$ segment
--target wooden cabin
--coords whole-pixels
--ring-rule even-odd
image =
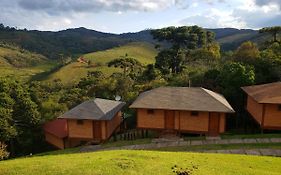
[[[247,95],[247,99],[246,108],[247,110],[250,114],[260,126],[262,129],[275,130],[281,130],[281,82],[275,82],[277,83],[273,83],[258,85],[243,87],[242,88]]]
[[[217,136],[225,131],[225,118],[227,113],[234,113],[234,111],[225,98],[221,95],[212,91],[203,88],[175,87],[161,87],[141,93],[135,101],[130,107],[137,110],[137,127],[139,128],[157,130],[171,130],[180,133],[195,133],[204,134],[210,136]]]
[[[118,130],[118,127],[122,121],[122,116],[120,111],[125,104],[124,102],[115,101],[97,98],[96,99],[87,101],[75,107],[62,115],[55,120],[47,123],[44,126],[45,135],[46,141],[58,148],[62,149],[72,147],[83,144],[88,142],[95,143],[99,143],[106,140],[111,137],[114,131]]]

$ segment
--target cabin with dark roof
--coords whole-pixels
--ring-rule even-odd
[[[93,100],[86,101],[63,114],[56,119],[45,124],[44,127],[46,141],[55,146],[61,149],[72,147],[74,147],[83,143],[91,142],[92,143],[99,143],[110,138],[113,133],[118,127],[122,121],[122,116],[120,111],[125,104],[124,102],[115,101],[97,98]]]
[[[259,85],[250,86],[242,87],[243,91],[247,94],[247,98],[246,109],[259,125],[260,125],[261,129],[276,130],[281,130],[281,82],[274,82],[276,83],[271,83]]]
[[[159,130],[168,130],[175,131],[179,133],[195,133],[204,134],[210,136],[217,136],[225,131],[225,121],[226,113],[234,113],[234,111],[225,98],[221,95],[212,91],[203,88],[187,87],[161,87],[141,93],[137,99],[133,103],[130,107],[137,110],[137,128]]]

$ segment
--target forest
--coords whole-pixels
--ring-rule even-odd
[[[96,97],[110,99],[114,99],[117,95],[122,97],[122,101],[126,102],[127,106],[124,110],[124,117],[128,123],[129,127],[134,128],[135,116],[134,111],[127,108],[140,93],[150,89],[162,86],[180,86],[203,87],[220,93],[226,97],[236,112],[234,117],[228,118],[227,123],[232,133],[250,133],[261,132],[244,109],[245,96],[240,87],[250,85],[281,81],[281,26],[267,27],[259,30],[260,35],[267,33],[270,37],[259,44],[249,41],[244,42],[234,50],[228,51],[222,50],[220,44],[216,41],[214,33],[197,26],[184,26],[182,27],[170,27],[152,30],[151,34],[156,42],[155,47],[158,53],[153,64],[144,65],[132,56],[125,54],[107,63],[108,67],[120,68],[121,71],[115,72],[109,76],[101,71],[89,71],[86,77],[82,78],[76,83],[69,85],[65,85],[58,79],[51,81],[24,80],[7,77],[1,77],[0,83],[0,159],[7,157],[8,153],[13,157],[46,151],[51,148],[44,141],[42,126],[46,121],[54,119],[69,109],[88,99]],[[40,48],[40,43],[35,43],[34,47]],[[61,67],[68,63],[61,62]],[[7,30],[15,30],[8,28],[3,27]],[[91,47],[85,50],[90,51]]]

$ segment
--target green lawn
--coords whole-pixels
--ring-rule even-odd
[[[145,65],[147,64],[154,63],[155,57],[157,55],[157,51],[152,44],[145,43],[139,42],[135,42],[137,43],[132,43],[122,46],[107,50],[85,54],[83,57],[87,60],[92,60],[92,66],[88,66],[88,64],[84,63],[74,62],[65,66],[58,71],[49,76],[47,80],[52,80],[59,79],[65,84],[71,84],[79,81],[79,80],[87,75],[88,71],[102,71],[106,75],[110,75],[115,72],[121,72],[121,69],[107,66],[107,62],[125,55],[126,53],[130,57],[136,58],[140,62]]]
[[[48,175],[53,175],[57,174],[64,175],[75,175],[79,174],[88,175],[101,175],[106,174],[113,175],[134,174],[138,175],[142,174],[147,175],[166,175],[173,174],[171,167],[176,166],[180,168],[192,170],[192,175],[216,175],[220,174],[235,175],[239,174],[244,175],[260,175],[264,174],[271,175],[279,175],[281,171],[281,159],[274,157],[250,156],[242,155],[195,153],[173,152],[147,151],[134,151],[123,150],[119,151],[104,151],[91,153],[69,154],[42,156],[38,156],[27,158],[20,158],[12,160],[0,161],[0,174],[7,175],[11,174],[30,175],[37,175],[41,174]]]

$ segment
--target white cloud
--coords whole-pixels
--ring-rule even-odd
[[[244,28],[246,27],[246,23],[239,17],[234,17],[232,13],[232,11],[221,11],[217,9],[213,8],[203,13],[205,14],[200,14],[189,16],[179,22],[183,25],[198,25],[203,27],[212,28],[220,28],[227,27],[240,28]]]

